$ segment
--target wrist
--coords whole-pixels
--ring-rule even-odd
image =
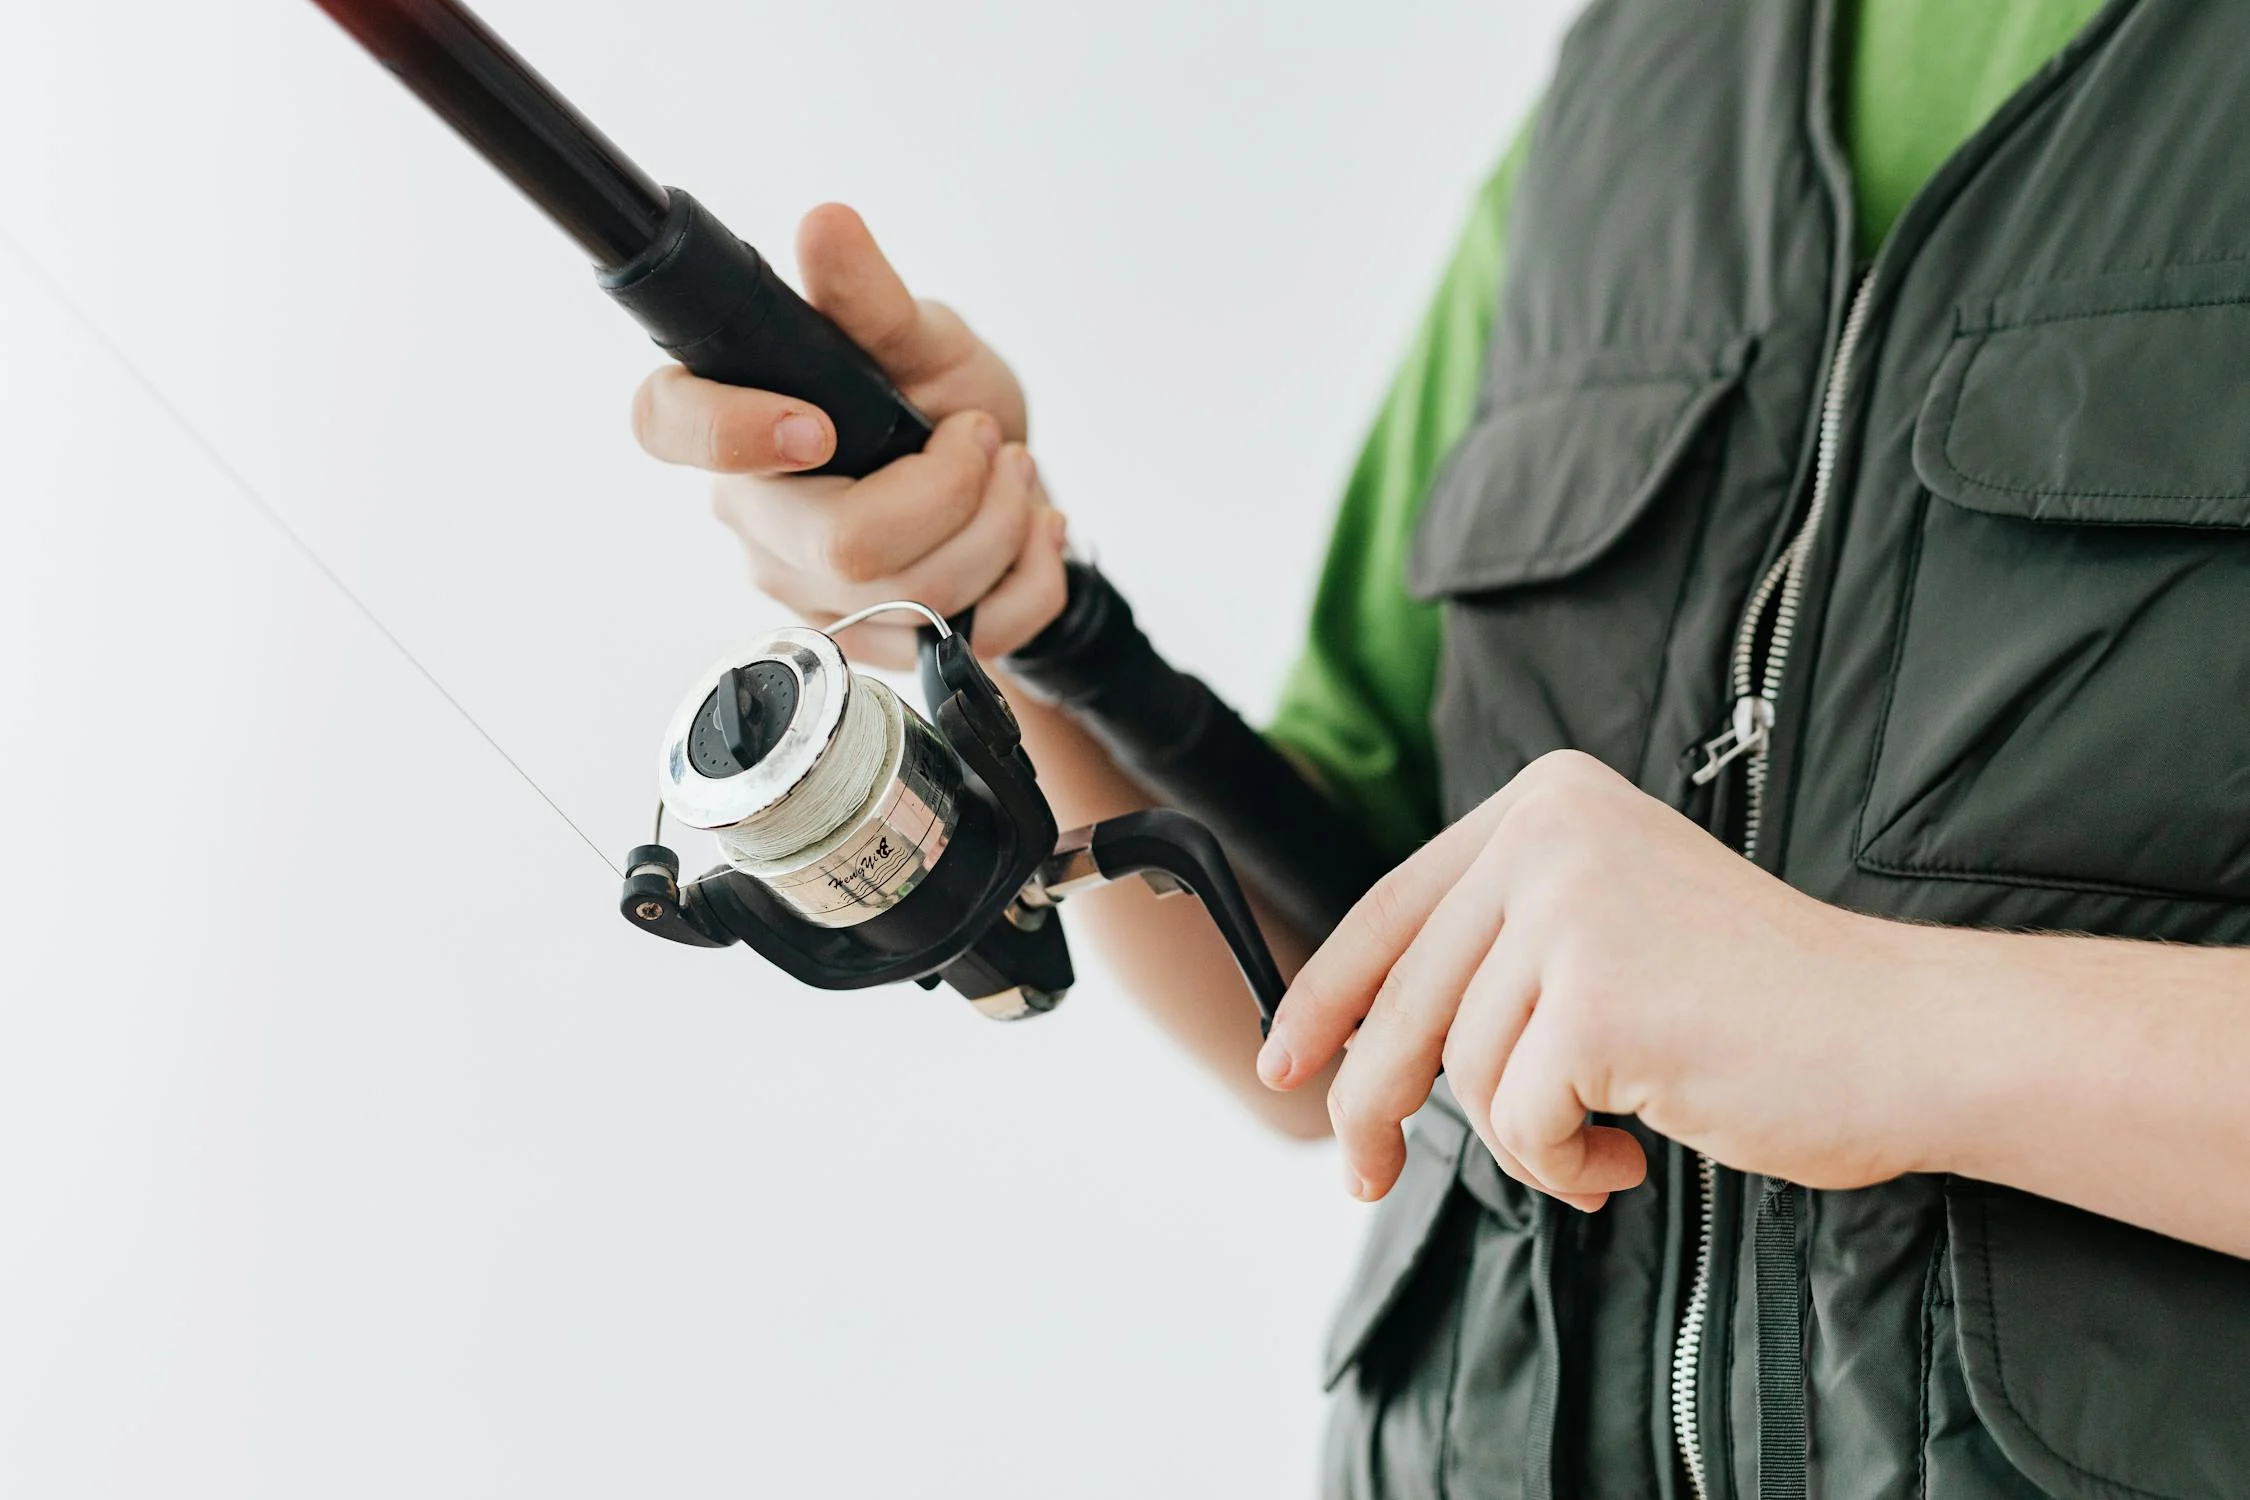
[[[1885,1019],[1873,1062],[1882,1075],[1875,1085],[1887,1094],[1890,1106],[1883,1112],[1888,1159],[1904,1173],[1970,1173],[1995,1119],[2006,1114],[2004,1073],[2020,1053],[2004,1040],[2014,1021],[2006,1015],[2014,996],[1990,980],[1989,934],[1859,917],[1868,927],[1862,961],[1875,989],[1870,1010]]]
[[[2044,1150],[2055,1109],[2098,1108],[2098,1080],[2082,1071],[2116,1041],[2102,1035],[2103,1008],[2086,1002],[2082,970],[2114,945],[2075,936],[1996,933],[1961,929],[1901,927],[1899,982],[1916,993],[1910,1007],[1921,1028],[1914,1067],[1920,1104],[1909,1142],[1910,1170],[1948,1173],[1990,1181],[2018,1181],[2027,1155]]]

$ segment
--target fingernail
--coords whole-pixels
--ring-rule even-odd
[[[1345,1172],[1345,1184],[1347,1192],[1356,1200],[1364,1202],[1369,1200],[1370,1188],[1368,1182],[1347,1165]]]
[[[1287,1049],[1278,1042],[1269,1040],[1263,1046],[1256,1062],[1256,1069],[1262,1081],[1270,1087],[1278,1087],[1289,1075],[1293,1068],[1293,1060]]]
[[[781,418],[774,428],[775,447],[780,456],[788,462],[807,465],[818,462],[826,456],[826,435],[822,424],[810,415],[800,412],[793,412]]]
[[[1033,482],[1036,474],[1036,464],[1027,448],[1019,446],[1013,449],[1011,460],[1015,470],[1017,481],[1027,487]]]
[[[1003,439],[998,423],[988,416],[980,416],[977,420],[975,428],[975,438],[989,460],[996,455]]]
[[[1052,547],[1059,552],[1066,550],[1068,545],[1069,531],[1069,523],[1067,517],[1059,512],[1052,512],[1049,523]]]

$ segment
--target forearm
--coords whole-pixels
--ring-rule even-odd
[[[1136,880],[1079,895],[1067,907],[1072,934],[1092,941],[1110,967],[1163,1030],[1211,1070],[1258,1116],[1289,1135],[1308,1139],[1328,1133],[1328,1121],[1322,1091],[1278,1096],[1260,1085],[1253,1068],[1261,1037],[1254,1008],[1227,948],[1195,901],[1160,900]],[[1110,758],[1103,747],[1065,714],[1016,692],[1011,695],[1042,785],[1063,827],[1079,826],[1150,805],[1148,797]],[[1285,974],[1293,974],[1307,952],[1305,944],[1262,909],[1262,925]]]
[[[2250,1256],[2250,951],[2059,936],[2032,936],[1901,928],[1919,954],[1911,969],[1927,992],[1909,1007],[1939,1032],[1921,1052],[1934,1066],[1922,1083],[1934,1132],[1926,1151],[1929,1166],[2018,1188],[2237,1256]]]

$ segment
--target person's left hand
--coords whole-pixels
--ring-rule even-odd
[[[1919,1054],[1914,929],[1844,912],[1792,890],[1590,757],[1562,751],[1541,760],[1377,884],[1293,981],[1258,1065],[1267,1084],[1285,1090],[1315,1076],[1340,1046],[1350,1049],[1330,1092],[1330,1109],[1355,1197],[1383,1197],[1405,1164],[1401,1122],[1421,1106],[1441,1065],[1465,1114],[1508,1174],[1588,1212],[1645,1177],[1645,1154],[1630,1132],[1589,1122],[1589,1113],[1627,1115],[1729,1166],[1824,1188],[1858,1187],[1919,1168],[1934,1072]]]

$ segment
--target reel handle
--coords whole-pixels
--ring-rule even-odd
[[[1138,874],[1162,896],[1181,889],[1201,902],[1229,948],[1258,1008],[1262,1032],[1270,1029],[1286,985],[1245,894],[1217,838],[1197,820],[1169,807],[1121,815],[1063,837],[1049,867],[1063,879],[1081,848],[1104,882],[1113,882]]]

